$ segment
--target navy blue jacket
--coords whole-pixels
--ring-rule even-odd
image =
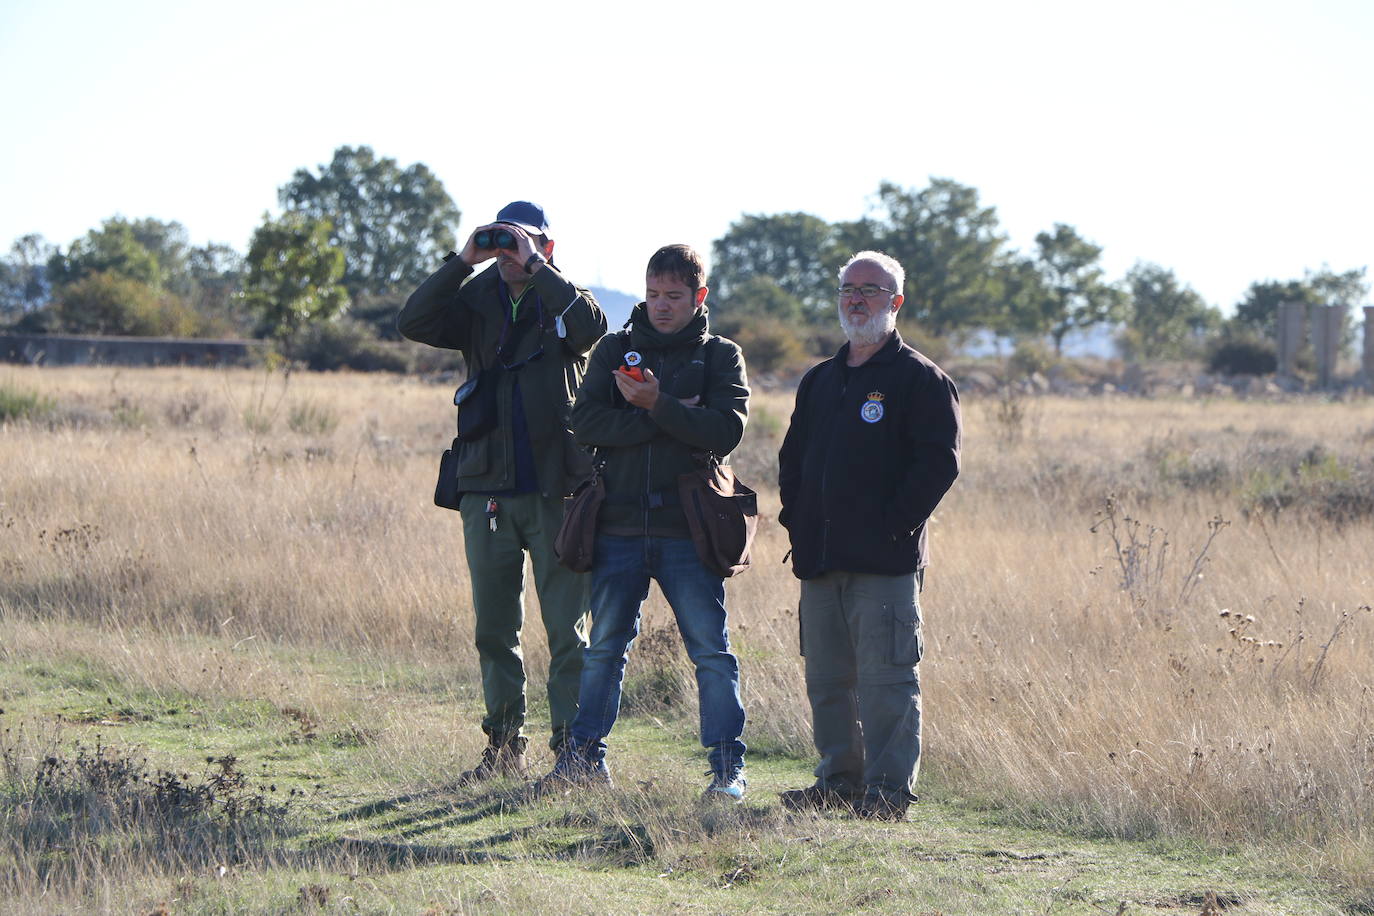
[[[780,521],[791,534],[793,574],[804,580],[831,571],[897,575],[924,569],[928,558],[926,522],[960,471],[961,418],[958,394],[953,381],[935,364],[894,335],[886,345],[860,367],[847,367],[848,343],[834,357],[812,368],[800,382],[792,421],[779,454]]]

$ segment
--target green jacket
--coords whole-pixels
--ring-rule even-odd
[[[595,349],[571,416],[577,442],[596,449],[597,458],[604,460],[607,496],[599,517],[598,532],[620,535],[690,536],[678,495],[678,476],[694,468],[693,451],[712,451],[723,461],[740,442],[746,422],[749,392],[741,349],[731,339],[709,335],[706,308],[700,308],[684,328],[669,336],[652,328],[643,302],[632,311],[630,329],[607,335]],[[636,351],[644,358],[640,364],[660,379],[660,398],[651,411],[633,407],[620,395],[611,373],[623,364],[626,350]],[[681,401],[700,394],[701,404],[689,407]],[[709,364],[710,379],[702,379]]]
[[[516,366],[543,346],[544,354],[514,371],[500,371],[497,393],[498,423],[494,430],[478,440],[459,442],[458,469],[460,491],[494,492],[513,488],[515,479],[513,417],[515,385],[517,378],[540,490],[544,496],[565,496],[590,473],[590,457],[575,443],[569,425],[569,410],[586,366],[588,352],[606,330],[606,317],[590,292],[568,282],[552,265],[545,265],[532,276],[532,286],[520,303],[516,322],[507,329],[507,365]],[[416,289],[398,315],[397,328],[405,337],[437,347],[461,350],[469,375],[500,364],[496,352],[509,316],[510,303],[501,301],[495,264],[473,276],[473,269],[456,257],[452,257]],[[542,332],[536,319],[535,291],[543,303],[544,316]],[[558,337],[556,317],[561,315],[566,337]]]

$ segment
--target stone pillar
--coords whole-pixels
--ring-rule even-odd
[[[1341,338],[1347,306],[1314,306],[1313,313],[1312,340],[1316,358],[1317,384],[1319,388],[1326,389],[1333,387],[1336,377],[1341,347]]]
[[[1306,306],[1302,303],[1280,303],[1277,319],[1277,353],[1278,373],[1280,377],[1293,378],[1296,374],[1296,358],[1303,341],[1305,329]]]
[[[1311,311],[1311,326],[1310,330],[1315,366],[1316,377],[1315,384],[1318,389],[1325,389],[1329,387],[1333,370],[1325,344],[1327,337],[1327,327],[1329,316],[1327,308],[1322,305],[1313,305]]]
[[[1362,309],[1364,313],[1363,348],[1363,356],[1362,363],[1365,389],[1370,393],[1374,393],[1374,306],[1366,306]]]

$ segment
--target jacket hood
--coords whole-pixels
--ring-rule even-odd
[[[631,337],[631,346],[636,349],[663,350],[681,347],[696,347],[702,344],[709,333],[708,309],[705,305],[699,306],[684,327],[670,334],[666,334],[657,330],[653,325],[648,315],[646,303],[641,302],[633,308],[630,319]]]

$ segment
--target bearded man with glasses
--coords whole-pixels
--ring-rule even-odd
[[[793,572],[802,582],[799,608],[800,638],[815,745],[821,757],[814,786],[782,793],[783,806],[796,810],[843,809],[871,819],[902,820],[912,800],[921,751],[921,707],[918,668],[923,652],[919,596],[928,559],[928,520],[960,471],[961,417],[956,386],[937,365],[905,343],[896,329],[896,316],[904,301],[904,270],[895,259],[875,251],[860,251],[841,269],[838,293],[839,321],[848,341],[835,356],[810,370],[799,384],[794,413],[779,455],[780,523],[789,531]]]
[[[458,777],[463,784],[500,776],[526,776],[525,673],[521,648],[525,552],[530,555],[550,656],[547,686],[554,751],[561,749],[576,713],[589,599],[588,575],[573,573],[557,563],[552,543],[562,520],[564,496],[591,472],[590,458],[573,442],[568,416],[591,349],[606,331],[606,317],[588,290],[571,284],[552,263],[554,245],[542,207],[518,200],[501,209],[495,222],[476,228],[460,253],[454,254],[409,297],[397,320],[404,337],[462,353],[469,377],[454,400],[460,404],[456,472],[486,712],[482,727],[489,740],[479,765]],[[488,268],[473,276],[476,265],[490,261]]]

